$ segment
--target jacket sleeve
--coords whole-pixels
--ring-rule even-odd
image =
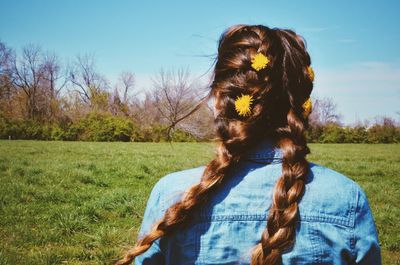
[[[358,200],[355,212],[354,244],[355,264],[373,264],[378,265],[382,264],[381,257],[381,251],[379,243],[378,238],[376,227],[368,201],[365,193],[359,186],[358,193]]]
[[[162,186],[162,180],[159,180],[153,188],[149,197],[145,211],[140,230],[138,236],[140,238],[150,232],[155,222],[161,219],[164,213],[162,211],[162,200],[161,196]],[[157,239],[147,251],[140,255],[135,258],[134,265],[164,265],[164,256],[161,250],[160,245],[160,239]]]

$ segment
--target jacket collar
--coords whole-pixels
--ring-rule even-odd
[[[277,146],[275,144],[271,139],[263,139],[253,147],[246,152],[242,157],[242,158],[249,160],[256,160],[262,162],[281,162],[283,157],[283,153],[281,149]]]

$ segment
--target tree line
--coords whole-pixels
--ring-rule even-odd
[[[121,72],[113,84],[97,69],[95,57],[88,54],[76,56],[67,66],[54,52],[45,51],[39,46],[31,44],[25,46],[19,54],[0,40],[0,139],[17,139],[107,141],[207,141],[214,138],[212,108],[207,104],[199,104],[207,92],[208,86],[194,78],[188,69],[182,68],[175,70],[161,70],[153,75],[151,88],[140,91],[137,87],[135,76],[131,71]],[[400,142],[400,130],[395,120],[385,117],[372,123],[368,122],[350,127],[341,125],[336,105],[331,98],[313,98],[313,111],[310,117],[310,125],[307,135],[309,142],[340,143],[387,143]]]

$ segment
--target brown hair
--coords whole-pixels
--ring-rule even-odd
[[[148,250],[155,240],[173,233],[176,229],[189,223],[194,212],[208,201],[214,190],[223,184],[225,179],[229,177],[229,171],[240,159],[242,154],[262,139],[267,137],[273,139],[283,152],[282,174],[276,183],[273,193],[272,205],[270,209],[266,228],[261,237],[260,243],[255,246],[252,254],[251,265],[268,264],[281,264],[281,254],[294,244],[296,223],[299,215],[298,203],[304,193],[306,177],[309,170],[309,165],[305,157],[310,151],[307,145],[304,133],[308,125],[307,117],[303,116],[303,104],[310,96],[313,85],[307,70],[311,63],[303,39],[292,30],[273,29],[260,25],[236,25],[224,32],[219,41],[218,52],[210,94],[215,100],[216,116],[215,121],[218,145],[216,157],[207,165],[199,183],[189,188],[181,199],[167,209],[162,219],[157,222],[148,234],[139,239],[135,247],[127,252],[124,258],[117,262],[118,265],[130,263],[134,258]],[[250,116],[240,117],[235,109],[235,99],[242,94],[253,95],[253,102]],[[257,71],[251,67],[251,59],[259,52],[267,56],[270,61],[266,68]]]

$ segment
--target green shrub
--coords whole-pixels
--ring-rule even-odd
[[[48,124],[33,120],[18,120],[16,119],[10,120],[0,117],[0,138],[8,140],[9,136],[13,139],[25,139],[48,140],[68,140],[72,141],[76,140],[93,141],[130,141],[135,128],[133,123],[130,119],[125,117],[113,116],[108,113],[100,113],[94,112],[89,114],[84,118],[73,123],[57,124],[59,123]]]
[[[386,124],[380,125],[376,124],[369,128],[367,134],[368,132],[368,142],[371,143],[399,143],[400,141],[400,128],[395,127],[394,125],[390,124],[384,125]]]
[[[345,133],[345,137],[344,142],[347,143],[366,143],[367,141],[367,132],[365,127],[361,126],[358,126],[353,128],[351,127],[347,127],[344,129]]]
[[[316,125],[310,125],[307,131],[306,132],[306,137],[307,141],[311,143],[312,142],[318,142],[323,132],[324,127],[322,125],[318,125],[318,124]]]
[[[180,129],[178,129],[173,132],[171,137],[172,141],[177,142],[194,142],[197,140],[196,137],[195,137],[189,133]]]
[[[320,142],[325,143],[344,143],[346,135],[345,136],[345,131],[343,128],[336,124],[328,124],[328,125],[324,127],[322,134],[320,137]]]
[[[5,139],[11,138],[12,139],[28,139],[47,140],[51,140],[51,133],[52,129],[51,125],[45,124],[41,124],[40,122],[33,120],[28,120],[26,121],[18,119],[7,120],[3,118],[0,121],[1,122],[0,129],[0,138]]]
[[[123,117],[113,116],[108,113],[100,113],[92,112],[85,118],[72,125],[69,129],[69,138],[75,138],[76,140],[95,141],[130,141],[133,131],[134,127],[133,123],[129,118]]]
[[[137,130],[133,132],[132,139],[133,141],[142,142],[163,142],[167,141],[167,135],[166,128],[160,124],[156,124],[151,127],[142,128],[141,130]]]
[[[135,125],[129,117],[121,116],[115,116],[108,112],[92,111],[84,117],[74,122],[67,117],[62,117],[58,122],[50,123],[46,123],[35,120],[11,119],[7,119],[0,111],[0,139],[34,139],[38,140],[95,141],[123,141],[146,142],[164,142],[168,141],[179,142],[191,142],[200,140],[193,135],[181,129],[174,129],[168,138],[166,126],[161,124],[154,124],[150,127],[141,128]],[[400,143],[400,127],[397,127],[393,121],[387,119],[380,124],[376,124],[369,128],[361,126],[351,127],[343,127],[337,124],[319,125],[310,125],[306,133],[307,141],[311,143],[315,142],[326,143]]]

